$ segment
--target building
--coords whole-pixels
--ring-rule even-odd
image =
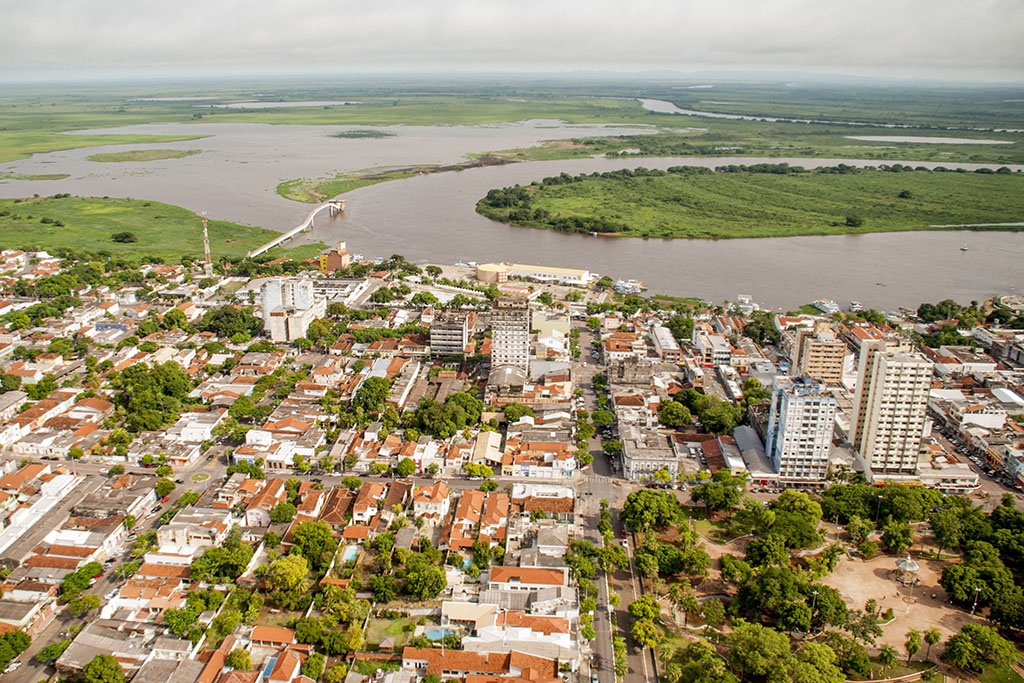
[[[485,282],[506,282],[510,277],[540,282],[567,285],[585,286],[595,279],[595,275],[586,270],[567,268],[520,264],[498,263],[476,265],[476,275],[478,280]]]
[[[660,359],[666,362],[678,362],[683,360],[682,351],[670,331],[666,328],[660,325],[653,326],[651,334],[655,349]]]
[[[825,322],[824,326],[816,326],[813,335],[803,327],[796,331],[799,342],[797,352],[792,359],[802,375],[807,378],[818,379],[830,385],[838,385],[842,383],[844,361],[847,349],[846,343],[837,337]]]
[[[274,342],[293,341],[304,336],[311,322],[325,314],[326,307],[325,300],[314,297],[313,282],[309,280],[272,278],[262,284],[260,290],[260,302],[265,330]]]
[[[850,440],[873,475],[883,477],[916,477],[922,448],[921,443],[927,427],[927,407],[932,376],[932,363],[917,354],[887,351],[885,341],[866,341],[862,344],[858,367],[858,383],[850,430]]]
[[[622,449],[623,473],[627,480],[652,481],[656,479],[656,474],[662,470],[667,479],[675,480],[681,470],[679,460],[669,437],[659,431],[620,422]]]
[[[491,342],[492,369],[496,369],[502,366],[511,366],[529,372],[529,360],[531,321],[529,301],[524,297],[499,297],[495,301],[491,316],[492,337]]]
[[[469,339],[469,314],[458,312],[444,312],[436,315],[430,325],[430,353],[434,356],[464,355]]]
[[[320,254],[319,259],[320,270],[327,274],[333,273],[337,270],[343,270],[349,266],[352,260],[351,255],[346,251],[346,242],[339,242],[336,248],[328,250],[327,252]]]
[[[827,475],[837,404],[836,398],[826,394],[822,383],[808,378],[794,379],[786,377],[777,377],[774,382],[767,430],[766,455],[771,459],[782,485],[823,485]]]

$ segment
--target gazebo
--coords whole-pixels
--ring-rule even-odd
[[[905,585],[914,585],[918,584],[920,580],[917,574],[920,568],[920,564],[909,555],[896,561],[896,580]]]

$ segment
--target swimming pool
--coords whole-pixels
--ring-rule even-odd
[[[358,557],[359,553],[359,548],[356,546],[347,546],[343,552],[342,559],[343,563],[355,562]]]
[[[445,629],[435,628],[425,630],[424,634],[427,638],[434,641],[438,641],[442,639],[444,635],[454,635],[457,633],[455,630],[446,628]]]

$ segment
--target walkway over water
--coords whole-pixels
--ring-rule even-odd
[[[330,210],[331,216],[344,211],[345,205],[344,200],[332,200],[320,205],[311,211],[303,222],[294,228],[284,233],[260,247],[247,253],[247,257],[256,257],[290,239],[308,228],[312,227],[315,216],[322,211],[326,209]]]

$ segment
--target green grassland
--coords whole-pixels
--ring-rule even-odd
[[[390,137],[394,137],[396,133],[378,130],[368,129],[358,129],[338,132],[330,135],[328,137],[347,139],[381,139]]]
[[[145,162],[158,160],[182,158],[201,153],[201,150],[149,149],[143,149],[112,153],[99,153],[88,156],[87,160],[98,162]]]
[[[1024,128],[1024,89],[1019,86],[928,86],[840,83],[832,84],[820,83],[714,82],[712,88],[692,88],[693,82],[670,88],[651,88],[651,97],[671,101],[681,108],[710,112],[803,119],[962,128]]]
[[[152,201],[113,198],[81,197],[43,198],[32,199],[0,199],[0,248],[69,249],[75,251],[101,251],[127,257],[156,256],[169,260],[177,260],[184,256],[199,257],[203,255],[202,218],[184,208]],[[212,256],[240,257],[278,235],[276,231],[210,219],[208,227]],[[319,252],[321,245],[306,245],[290,249],[276,249],[270,253],[307,259]],[[132,232],[137,238],[137,242],[121,243],[112,241],[111,236],[119,232]]]
[[[633,97],[669,99],[684,107],[714,111],[921,125],[932,135],[942,135],[942,126],[1024,128],[1024,105],[1012,101],[1024,98],[1020,88],[910,88],[806,86],[795,88],[779,84],[717,84],[709,90],[688,90],[685,80],[676,84],[635,82],[527,83],[498,86],[488,83],[432,84],[395,82],[371,86],[364,82],[331,86],[263,84],[167,88],[159,91],[141,87],[112,89],[9,89],[0,91],[0,162],[21,159],[36,153],[100,145],[150,143],[195,139],[200,136],[103,135],[66,135],[62,132],[153,123],[255,123],[305,125],[479,125],[537,119],[568,122],[655,126],[694,140],[669,152],[643,148],[642,154],[731,154],[751,156],[800,156],[963,161],[1004,164],[1024,162],[1024,135],[957,130],[956,137],[994,137],[1012,140],[1014,144],[1003,146],[872,143],[849,140],[845,135],[923,133],[897,128],[735,121],[647,112]],[[502,155],[515,160],[569,158],[632,148],[627,140],[603,145],[550,143],[528,150],[506,150]],[[289,102],[346,99],[359,105],[234,109],[216,108],[208,105],[241,99]],[[386,135],[382,130],[338,132],[338,138]],[[211,100],[152,101],[153,96],[215,97]],[[688,131],[689,125],[706,131]]]
[[[1024,221],[1024,177],[1020,174],[990,174],[916,171],[898,173],[868,170],[850,174],[799,173],[784,175],[748,172],[627,177],[601,177],[563,184],[530,186],[529,211],[544,210],[554,219],[561,217],[595,218],[626,226],[618,235],[642,237],[683,238],[733,238],[926,230],[932,225],[971,223],[1004,223]],[[530,220],[508,220],[513,209],[488,207],[482,199],[477,211],[492,218],[530,227],[549,227],[549,223]],[[845,219],[852,214],[864,218],[861,226],[848,226]],[[905,191],[910,193],[909,199],[898,196]]]
[[[346,192],[382,182],[411,177],[419,173],[429,172],[435,167],[414,167],[414,168],[383,170],[369,170],[340,174],[330,177],[315,179],[294,179],[281,182],[276,188],[277,193],[284,198],[305,203],[317,203]]]
[[[63,173],[47,174],[28,174],[6,173],[0,173],[0,182],[7,180],[43,181],[62,180],[70,177],[70,174]]]

